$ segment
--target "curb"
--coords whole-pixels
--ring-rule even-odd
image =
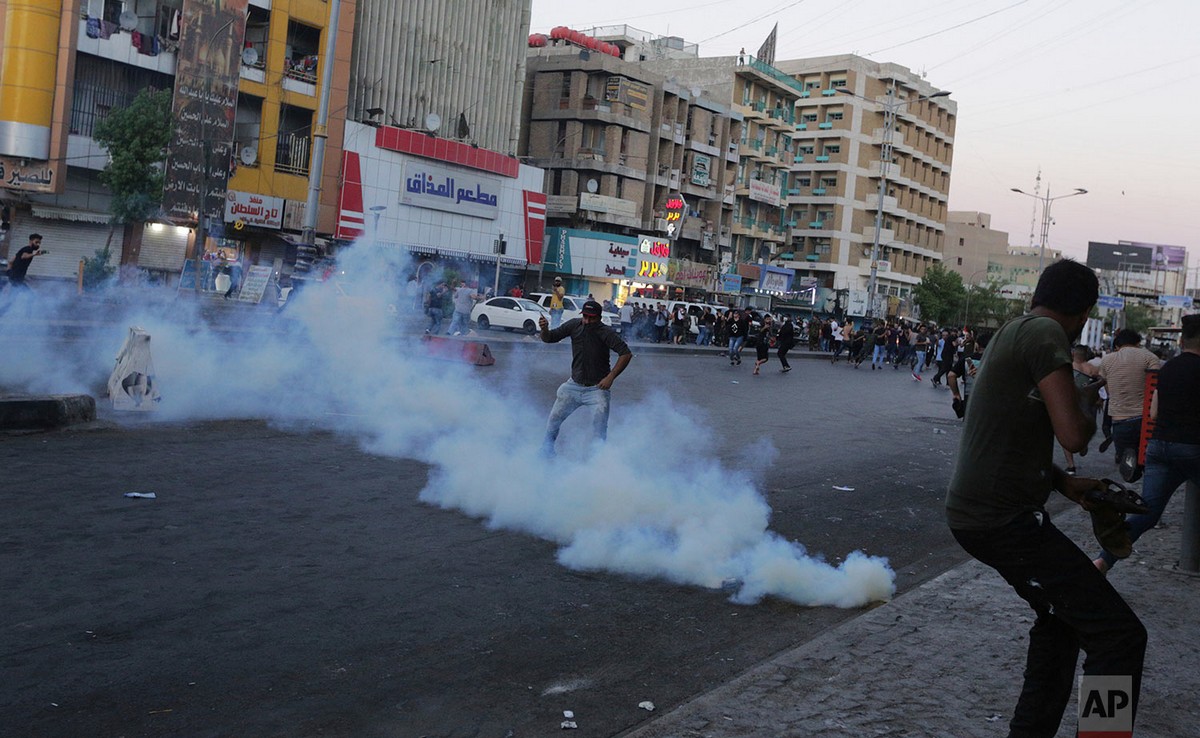
[[[30,396],[0,397],[0,430],[16,430],[49,429],[80,423],[93,422],[96,418],[96,403],[94,398],[89,395],[49,395],[45,396]]]

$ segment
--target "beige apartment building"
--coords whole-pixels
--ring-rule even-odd
[[[1040,247],[1020,247],[1009,245],[1009,233],[991,229],[991,214],[974,211],[950,211],[947,215],[945,245],[943,262],[946,268],[961,275],[966,285],[999,284],[1006,294],[1016,297],[1023,297],[1032,293],[1040,274],[1038,265],[1041,258]],[[1061,250],[1046,249],[1043,264],[1049,264],[1062,258]]]
[[[786,197],[797,132],[794,115],[795,105],[802,92],[801,84],[774,67],[748,54],[727,57],[646,59],[645,66],[727,103],[744,118],[741,135],[735,139],[738,157],[734,181],[735,195],[732,248],[723,271],[735,271],[735,264],[776,263],[787,250],[793,227],[787,215]]]
[[[587,37],[610,45],[607,52],[590,49],[573,40],[547,37],[528,49],[526,91],[519,151],[522,161],[546,170],[547,272],[559,271],[593,294],[610,294],[603,281],[616,288],[612,296],[623,300],[631,294],[658,297],[697,296],[718,290],[720,253],[731,249],[739,143],[743,133],[743,116],[705,91],[668,79],[639,62],[646,53],[695,54],[695,48],[678,42],[655,53],[653,43],[623,26],[589,31]],[[681,194],[686,205],[682,226],[674,240],[669,235],[668,200]],[[612,259],[599,274],[578,265],[590,263],[598,249],[616,253],[634,251],[628,262]]]
[[[851,305],[864,302],[870,274],[877,211],[882,207],[877,278],[878,306],[884,295],[903,301],[931,264],[942,260],[946,244],[947,207],[958,105],[919,75],[900,65],[874,62],[851,54],[776,62],[777,67],[798,82],[791,184],[786,191],[791,243],[781,263],[829,288],[850,290]],[[884,129],[888,111],[895,112],[895,125],[890,133]],[[879,203],[880,175],[886,179],[886,193]]]

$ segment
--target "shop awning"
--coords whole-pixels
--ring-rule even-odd
[[[34,217],[50,220],[62,220],[74,222],[84,222],[102,224],[109,224],[112,220],[112,216],[107,213],[40,205],[31,205],[31,210]]]

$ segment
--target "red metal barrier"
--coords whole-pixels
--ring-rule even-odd
[[[461,361],[479,366],[490,366],[495,364],[495,359],[486,343],[474,341],[462,341],[429,335],[421,337],[427,353],[432,358],[455,361]]]

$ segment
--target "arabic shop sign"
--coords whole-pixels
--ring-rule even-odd
[[[711,156],[697,152],[692,154],[692,167],[691,182],[695,185],[706,188],[710,186]]]
[[[280,198],[231,190],[227,192],[224,220],[230,223],[242,222],[247,225],[276,229],[282,228],[284,200]]]
[[[450,212],[479,218],[496,219],[499,213],[498,200],[502,185],[497,179],[479,175],[471,171],[440,166],[426,161],[410,161],[405,164],[400,202],[407,205]]]
[[[52,192],[55,169],[49,162],[44,161],[22,164],[21,160],[4,157],[0,157],[0,187],[19,190],[42,192]]]
[[[779,186],[756,179],[749,180],[749,195],[750,199],[768,204],[774,206],[780,206],[780,195],[781,191]]]
[[[666,214],[665,220],[666,224],[665,231],[669,240],[676,240],[680,233],[687,210],[687,204],[682,195],[676,194],[669,196],[664,207]]]
[[[671,244],[667,239],[642,234],[638,239],[637,251],[630,257],[630,266],[633,272],[633,278],[641,282],[666,283],[668,276],[668,269]]]

